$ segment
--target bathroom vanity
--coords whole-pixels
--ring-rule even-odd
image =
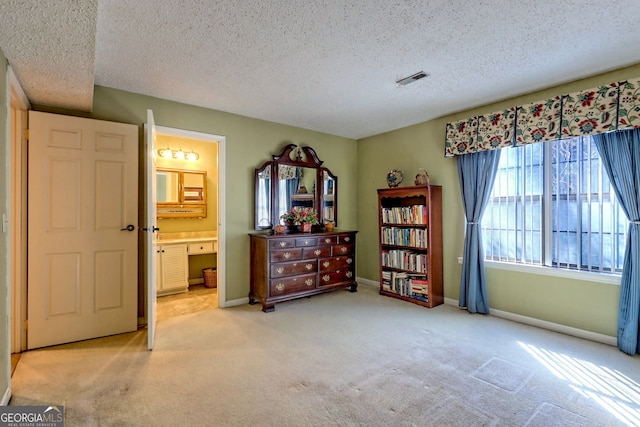
[[[188,291],[189,281],[189,256],[209,254],[214,257],[218,250],[218,244],[217,235],[213,232],[182,232],[180,233],[159,233],[155,246],[157,261],[157,296],[179,293]]]

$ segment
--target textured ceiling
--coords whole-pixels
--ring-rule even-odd
[[[604,3],[588,0],[486,1],[450,0],[290,0],[286,1],[140,0],[88,0],[26,1],[4,0],[0,1],[0,45],[32,103],[89,111],[92,104],[93,84],[101,85],[352,138],[361,138],[436,118],[454,112],[640,62],[640,11],[637,0],[610,0]],[[395,80],[423,70],[430,76],[407,86],[396,85]]]

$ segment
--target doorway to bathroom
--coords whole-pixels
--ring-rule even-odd
[[[224,167],[225,140],[223,136],[159,126],[155,126],[155,138],[153,150],[156,173],[156,224],[159,229],[155,236],[157,321],[170,317],[224,306],[225,295],[224,276]]]

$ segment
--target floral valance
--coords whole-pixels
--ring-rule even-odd
[[[286,180],[291,179],[298,178],[299,174],[298,173],[298,167],[294,166],[284,165],[278,165],[279,170],[278,171],[278,178],[281,180]]]
[[[445,152],[446,157],[552,140],[640,127],[640,78],[636,78],[587,90],[554,97],[546,100],[516,107],[447,124],[446,129]]]

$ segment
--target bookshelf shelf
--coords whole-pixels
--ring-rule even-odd
[[[379,234],[380,278],[380,294],[431,308],[443,303],[442,240],[442,187],[424,186],[402,187],[378,190]]]

